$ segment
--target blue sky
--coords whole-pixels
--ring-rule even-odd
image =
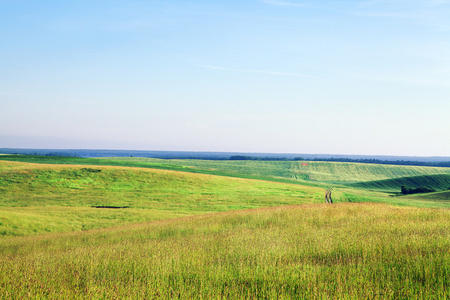
[[[0,0],[0,147],[51,148],[74,148],[301,153],[450,156],[450,0],[385,0],[338,1],[320,0],[134,1],[71,0],[65,1]]]

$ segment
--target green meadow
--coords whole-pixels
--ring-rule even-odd
[[[384,180],[396,178],[446,174],[450,175],[450,168],[388,165],[338,162],[302,161],[232,161],[228,160],[222,161],[200,160],[167,160],[148,158],[140,158],[126,157],[124,158],[104,158],[98,159],[107,162],[117,163],[146,164],[155,164],[188,168],[189,172],[216,172],[219,176],[221,173],[239,176],[245,175],[250,176],[258,176],[270,180],[282,179],[295,180],[302,183],[349,184],[360,182]]]
[[[0,234],[4,236],[38,234],[46,232],[57,232],[92,229],[130,223],[142,222],[216,212],[274,206],[322,202],[322,188],[288,184],[281,185],[269,182],[163,170],[123,167],[44,165],[13,162],[0,162],[0,188],[1,196],[0,203],[1,215]]]
[[[35,163],[81,165],[98,165],[149,168],[169,170],[222,176],[264,180],[268,181],[320,186],[329,185],[346,185],[351,186],[361,182],[378,181],[406,177],[450,174],[450,168],[413,166],[406,166],[371,164],[335,162],[305,161],[236,161],[226,160],[218,161],[210,160],[174,159],[168,160],[162,159],[131,157],[87,158],[57,157],[47,156],[1,155],[0,160]]]
[[[450,231],[449,168],[442,168],[323,162],[164,160],[141,158],[104,158],[98,159],[1,155],[0,163],[0,299],[219,299],[445,299],[450,298]],[[399,194],[400,186],[406,184],[411,187],[426,186],[438,192],[403,196]],[[324,204],[325,188],[333,188],[333,204]]]

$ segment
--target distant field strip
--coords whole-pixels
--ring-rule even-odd
[[[450,168],[423,167],[417,166],[407,166],[385,165],[372,164],[354,163],[324,162],[311,162],[309,165],[311,179],[321,181],[345,183],[350,182],[369,181],[387,179],[408,176],[413,176],[435,174],[450,174]]]
[[[348,184],[348,186],[369,189],[392,192],[393,191],[399,192],[401,187],[404,186],[414,188],[421,187],[425,187],[437,190],[442,190],[450,188],[450,174],[440,174],[438,175],[415,176],[409,177],[404,177],[384,180],[363,182]]]
[[[195,160],[166,160],[147,158],[104,158],[105,160],[138,162],[145,163],[169,163],[173,165],[186,166],[191,166],[203,169],[213,169],[219,171],[225,171],[230,173],[256,175],[260,175],[293,179],[312,180],[319,182],[329,182],[342,183],[379,180],[409,176],[413,176],[437,174],[450,174],[450,168],[387,165],[354,163],[330,162],[282,161],[217,161]]]
[[[450,202],[450,191],[445,191],[441,192],[429,193],[422,194],[408,195],[409,198],[416,199],[423,199],[436,202],[439,201],[443,201]]]

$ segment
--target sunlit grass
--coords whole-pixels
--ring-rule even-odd
[[[253,180],[160,170],[120,167],[51,165],[10,162],[0,162],[0,235],[23,235],[80,230],[120,225],[126,223],[134,223],[216,212],[253,208],[306,203],[322,203],[322,192],[320,188]],[[107,207],[115,207],[121,209],[112,209]]]
[[[33,237],[6,238],[0,241],[0,290],[3,299],[27,297],[34,298],[118,298],[123,299],[180,298],[213,299],[221,298],[234,299],[250,298],[291,299],[312,298],[359,299],[433,299],[449,297],[450,255],[450,211],[387,206],[380,204],[338,204],[293,206],[231,212],[155,222],[147,224],[123,226],[119,228]]]
[[[296,179],[302,182],[307,181],[337,183],[362,182],[367,181],[381,180],[409,176],[413,176],[437,174],[450,174],[450,168],[391,165],[338,162],[302,161],[229,161],[193,160],[167,160],[150,158],[120,157],[114,158],[101,158],[101,160],[113,162],[121,162],[157,164],[165,164],[196,167],[198,171],[203,170],[212,170],[217,172],[222,171],[231,174],[243,174],[264,176],[278,178]]]
[[[269,180],[278,182],[293,183],[299,183],[303,185],[323,186],[323,184],[347,184],[370,181],[376,181],[395,178],[439,174],[450,174],[450,168],[429,167],[352,163],[337,162],[301,161],[234,161],[226,160],[222,161],[200,160],[170,160],[149,158],[131,157],[85,158],[39,156],[11,155],[3,155],[0,160],[14,160],[24,162],[31,162],[47,164],[100,165],[122,166],[161,169],[223,176]]]
[[[1,161],[0,166],[0,236],[20,235],[21,236],[55,232],[75,231],[114,226],[129,223],[135,223],[216,212],[285,205],[308,203],[323,203],[323,189],[316,187],[207,175],[154,169],[100,166],[51,165]],[[394,197],[381,193],[345,188],[333,188],[333,198],[335,202],[380,202],[401,205],[413,205],[423,207],[449,207],[448,201],[407,197]],[[115,207],[121,209],[110,209],[106,207]]]
[[[255,298],[280,299],[424,299],[449,298],[450,254],[450,211],[446,209],[426,209],[403,206],[448,207],[447,193],[418,197],[392,197],[384,193],[335,186],[333,190],[334,205],[323,205],[324,188],[154,169],[87,165],[50,165],[0,161],[0,299],[31,299],[152,299],[156,298],[233,299]],[[398,205],[373,204],[369,202],[384,202]]]

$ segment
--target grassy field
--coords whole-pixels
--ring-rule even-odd
[[[436,200],[450,200],[450,191],[448,190],[446,191],[433,193],[427,194],[422,194],[420,195],[422,198],[426,198]],[[418,196],[420,196],[419,195],[415,195]]]
[[[205,161],[187,161],[185,166],[174,166],[188,171],[182,172],[149,168],[153,163],[162,168],[168,165],[167,161],[130,158],[120,160],[114,159],[92,159],[18,156],[14,159],[41,162],[38,164],[32,163],[5,161],[0,160],[0,212],[0,236],[35,234],[84,230],[114,226],[127,223],[133,223],[233,210],[305,203],[323,203],[323,187],[328,187],[330,182],[316,182],[317,187],[295,184],[286,184],[267,181],[230,178],[232,172],[236,172],[248,165],[249,173],[256,177],[260,176],[271,179],[269,171],[277,166],[282,169],[278,175],[285,171],[285,165],[298,162],[264,162],[258,161],[234,162],[235,166],[229,161],[211,162],[214,166],[225,165],[227,168],[209,170],[220,174],[225,171],[227,177],[190,173],[199,166],[189,166],[190,162],[204,165]],[[401,205],[413,205],[421,207],[449,207],[447,201],[433,201],[433,197],[391,197],[387,194],[334,186],[333,197],[335,202],[380,202]],[[423,172],[448,171],[444,168],[381,166],[377,170],[374,165],[363,166],[358,179],[363,180],[362,173],[378,170],[378,177]],[[326,174],[336,171],[335,177],[344,181],[358,164],[328,163],[313,162],[307,166]],[[358,187],[394,191],[406,182],[410,176],[381,181],[362,181],[352,184]],[[440,187],[446,187],[450,177],[446,174],[414,177],[421,179],[417,182],[428,182],[431,178],[440,183]],[[144,165],[148,167],[119,167],[95,165],[77,165],[83,162],[114,163],[125,165]],[[68,165],[44,164],[42,162],[59,162],[66,162]],[[386,169],[391,171],[381,174]],[[263,169],[267,172],[258,171]]]
[[[199,170],[204,170],[225,172],[231,174],[239,174],[256,175],[277,178],[297,179],[304,183],[304,181],[311,181],[337,184],[381,180],[395,178],[425,175],[444,174],[450,174],[450,168],[387,165],[334,162],[298,161],[221,161],[195,160],[167,160],[147,158],[141,158],[126,157],[122,158],[101,158],[106,161],[117,162],[148,163],[151,164],[167,164],[176,165],[182,167],[193,167]]]
[[[53,164],[90,165],[102,165],[135,167],[161,169],[215,175],[233,177],[267,180],[278,182],[297,183],[305,185],[321,186],[337,184],[342,185],[368,181],[374,181],[405,177],[445,174],[450,174],[450,168],[388,165],[353,163],[329,162],[289,161],[235,161],[225,160],[221,161],[199,160],[168,160],[148,158],[128,157],[98,158],[79,158],[13,155],[4,155],[0,160]]]
[[[177,219],[84,232],[0,239],[0,286],[2,299],[22,298],[135,299],[181,298],[186,299],[442,299],[450,299],[450,215],[449,211],[399,207],[377,204],[344,204],[330,205],[322,204],[271,208],[239,211]]]
[[[0,299],[153,299],[157,298],[234,299],[328,299],[450,299],[450,210],[449,191],[418,195],[396,196],[375,190],[388,188],[393,192],[398,183],[412,178],[421,184],[431,179],[445,187],[449,168],[412,167],[310,162],[305,166],[298,162],[226,161],[173,161],[131,158],[97,159],[12,156],[1,156],[0,161]],[[333,187],[334,205],[323,205],[325,187]]]
[[[434,203],[441,202],[439,203],[444,203],[450,206],[450,192],[448,189],[447,191],[437,192],[432,193],[420,194],[408,195],[408,197],[407,198],[416,200],[419,199],[426,200],[430,201]]]
[[[273,206],[322,202],[322,189],[314,187],[289,184],[281,184],[263,181],[161,170],[123,167],[51,165],[0,161],[0,235],[25,235],[55,232],[82,230],[119,225],[125,223],[132,223],[225,211]]]

